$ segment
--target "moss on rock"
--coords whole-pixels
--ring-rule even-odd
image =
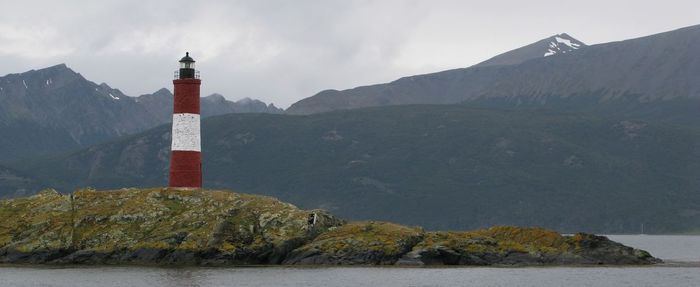
[[[98,191],[86,189],[65,196],[53,190],[46,190],[33,197],[0,201],[0,263],[167,264],[206,265],[257,264],[305,264],[374,265],[397,264],[427,265],[442,264],[476,265],[601,264],[648,264],[660,262],[647,252],[622,245],[604,237],[581,233],[568,237],[547,229],[501,226],[480,230],[457,232],[425,232],[422,228],[375,221],[346,223],[322,210],[303,210],[270,197],[211,190],[181,190],[162,188]]]
[[[316,239],[291,253],[285,263],[290,264],[339,264],[343,265],[364,264],[394,264],[402,254],[407,252],[422,239],[424,232],[420,227],[408,227],[391,223],[370,221],[371,222],[355,222],[331,230],[317,237]]]
[[[140,250],[165,250],[162,258],[177,251],[181,254],[199,254],[195,257],[208,256],[213,263],[262,263],[281,260],[285,252],[331,227],[339,226],[343,222],[322,210],[304,211],[270,197],[219,191],[182,190],[154,188],[150,189],[127,189],[99,192],[92,190],[81,190],[69,195],[61,195],[54,191],[41,193],[35,197],[4,201],[0,204],[0,215],[4,218],[15,218],[19,220],[1,220],[0,247],[8,252],[30,254],[46,250],[66,250],[109,254],[103,260],[107,263],[124,261],[122,257]],[[310,213],[315,213],[318,219],[315,225],[309,225],[308,218]],[[178,263],[179,258],[168,258],[171,262]],[[75,263],[72,257],[62,259]]]
[[[35,250],[59,250],[71,248],[71,230],[72,222],[70,197],[62,195],[54,190],[49,189],[29,198],[22,198],[14,200],[0,201],[0,244],[0,248],[11,248],[29,252]]]
[[[550,230],[534,227],[497,226],[492,228],[461,232],[433,232],[426,234],[425,239],[417,245],[399,261],[400,264],[419,265],[519,265],[572,264],[650,264],[660,262],[644,251],[634,249],[612,241],[604,237],[580,233],[573,236],[565,236]]]

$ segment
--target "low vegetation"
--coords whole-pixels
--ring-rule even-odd
[[[69,195],[62,195],[52,190],[44,191],[34,197],[3,201],[0,207],[0,244],[3,248],[28,253],[46,250],[75,250],[108,253],[120,250],[134,251],[146,249],[193,251],[215,250],[233,256],[257,256],[295,240],[299,241],[322,231],[326,228],[339,225],[341,221],[320,210],[304,211],[270,197],[249,195],[223,191],[178,190],[154,188],[150,189],[128,189],[99,192],[92,190],[81,190]],[[317,223],[313,226],[308,224],[309,213],[317,216]]]
[[[312,242],[294,251],[287,260],[288,263],[301,264],[311,264],[321,262],[332,264],[394,264],[397,258],[406,253],[422,239],[424,233],[421,227],[408,227],[386,222],[355,222],[337,228],[320,235]]]
[[[0,263],[163,264],[207,265],[250,264],[442,264],[484,265],[499,264],[546,264],[565,263],[646,264],[656,262],[648,253],[627,247],[590,234],[567,236],[545,229],[502,226],[466,232],[427,232],[419,227],[410,227],[387,222],[369,221],[347,223],[322,210],[304,210],[270,197],[211,190],[179,190],[163,188],[98,191],[87,189],[64,195],[52,190],[46,190],[32,197],[0,201]]]

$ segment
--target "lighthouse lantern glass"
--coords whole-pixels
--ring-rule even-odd
[[[180,62],[180,68],[185,69],[194,69],[195,67],[195,63],[193,62]]]

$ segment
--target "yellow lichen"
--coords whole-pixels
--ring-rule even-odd
[[[71,195],[61,195],[54,191],[43,192],[33,197],[0,201],[0,217],[14,219],[0,221],[0,245],[27,252],[42,249],[63,249],[67,248],[104,251],[141,248],[203,250],[214,248],[225,250],[235,250],[235,240],[239,227],[247,232],[250,238],[247,247],[258,248],[280,243],[293,238],[307,236],[308,228],[308,212],[270,197],[242,194],[225,191],[181,190],[162,188],[145,189],[125,189],[97,192],[91,189],[78,190]],[[316,213],[326,214],[323,210]]]
[[[570,245],[567,238],[554,231],[540,228],[503,226],[492,227],[492,228],[469,231],[457,232],[433,232],[426,234],[423,241],[414,248],[418,249],[433,248],[437,246],[443,246],[459,252],[474,253],[485,253],[489,252],[496,253],[525,252],[550,253],[559,253],[564,252],[570,249]]]
[[[421,228],[409,227],[396,224],[384,222],[355,222],[337,228],[320,235],[314,241],[308,248],[317,248],[324,252],[331,253],[338,253],[367,250],[380,252],[386,254],[396,254],[402,251],[405,247],[407,240],[421,236],[423,232]]]

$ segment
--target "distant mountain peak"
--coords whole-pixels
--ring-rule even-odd
[[[169,96],[173,94],[166,88],[162,88],[157,91],[153,93],[156,94],[160,94],[167,95]]]
[[[24,72],[18,74],[24,77],[36,75],[55,75],[59,74],[80,75],[77,73],[68,67],[67,68],[66,64],[61,63],[53,66],[48,67],[35,70],[34,69]]]
[[[61,63],[59,64],[55,64],[57,65],[47,67],[41,70],[71,70],[65,63]]]
[[[221,102],[225,102],[226,100],[224,96],[218,93],[214,93],[210,95],[202,98],[202,100],[203,100],[211,102],[215,102],[219,103]]]
[[[245,104],[253,102],[254,100],[248,97],[245,97],[237,101],[236,102],[236,103],[243,104]]]
[[[532,59],[547,57],[559,54],[563,54],[586,47],[588,45],[565,33],[561,33],[546,38],[525,46],[507,52],[496,56],[476,65],[477,66],[489,66],[512,65],[516,65]]]
[[[544,57],[555,55],[559,53],[565,54],[567,52],[573,51],[586,46],[585,44],[572,37],[565,33],[551,36],[549,43],[547,51],[544,53]]]

